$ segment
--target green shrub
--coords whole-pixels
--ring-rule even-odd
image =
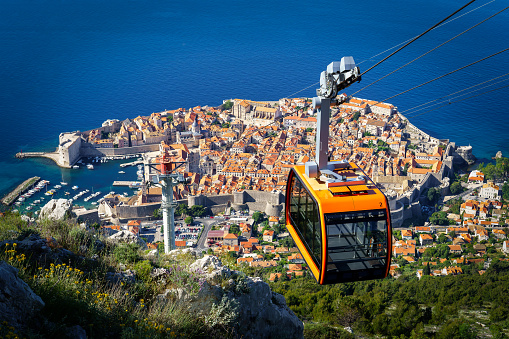
[[[139,262],[135,264],[134,269],[136,272],[137,277],[143,281],[148,282],[152,279],[151,278],[150,274],[152,270],[152,266],[149,260],[145,260]]]
[[[122,244],[117,246],[116,246],[114,250],[113,249],[113,254],[116,260],[120,263],[128,264],[137,262],[138,261],[140,257],[138,252],[139,250],[139,246],[135,244]]]

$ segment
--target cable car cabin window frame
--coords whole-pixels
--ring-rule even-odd
[[[322,249],[322,243],[321,239],[322,235],[321,225],[319,216],[320,214],[318,204],[312,195],[307,189],[298,176],[292,173],[290,191],[290,203],[289,214],[291,223],[309,254],[319,269],[321,269]]]
[[[325,269],[324,284],[384,278],[386,274],[387,261],[390,242],[388,238],[389,228],[389,221],[386,209],[329,213],[324,214],[324,219],[327,238],[327,261]]]

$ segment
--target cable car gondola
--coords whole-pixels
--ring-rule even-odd
[[[286,191],[286,226],[315,278],[319,284],[330,284],[384,278],[388,274],[391,258],[391,245],[392,237],[389,205],[386,197],[355,163],[344,161],[329,162],[327,158],[329,128],[328,124],[331,100],[335,101],[338,91],[361,79],[360,73],[354,62],[352,57],[343,57],[341,62],[332,62],[321,75],[317,98],[313,98],[313,105],[321,109],[318,115],[316,138],[316,161],[293,167],[289,174]]]
[[[336,168],[331,172],[345,179],[336,186],[327,184],[326,178],[309,178],[305,173],[305,166],[296,166],[290,171],[286,194],[286,226],[318,283],[329,284],[383,278],[388,274],[391,255],[391,229],[390,216],[387,199],[384,195],[356,164],[351,162],[328,162]]]

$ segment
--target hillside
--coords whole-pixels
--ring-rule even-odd
[[[268,285],[259,278],[252,278],[223,266],[218,258],[209,255],[199,259],[190,251],[174,251],[167,256],[148,250],[137,244],[112,243],[96,231],[77,224],[72,220],[59,220],[28,221],[17,214],[7,212],[0,219],[0,323],[0,337],[115,338],[241,338],[298,338],[303,336],[303,324],[286,305],[284,297],[271,291]]]

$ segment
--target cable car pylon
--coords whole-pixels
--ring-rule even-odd
[[[162,197],[161,208],[163,212],[163,230],[164,250],[166,255],[172,250],[176,249],[175,242],[175,229],[174,214],[177,204],[173,199],[173,188],[179,184],[185,182],[184,176],[176,171],[176,170],[186,163],[184,162],[172,162],[167,150],[164,150],[159,163],[155,163],[150,166],[156,170],[156,181],[154,185],[162,188]],[[152,165],[158,165],[155,167]]]

